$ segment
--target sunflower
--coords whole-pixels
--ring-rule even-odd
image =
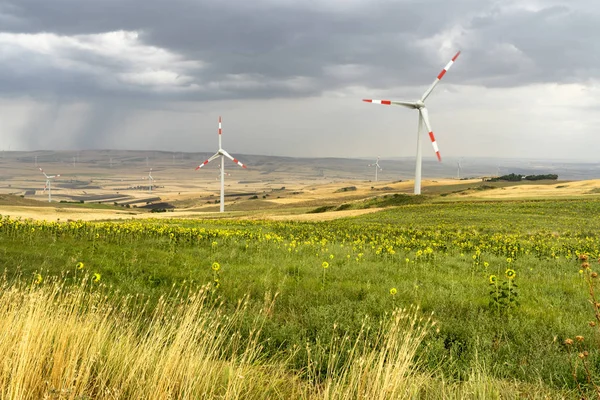
[[[491,284],[496,284],[497,282],[497,276],[495,275],[491,275],[489,278],[490,285]]]
[[[392,296],[396,295],[397,294],[397,290],[394,286],[394,288],[391,288],[389,292]]]
[[[76,265],[76,269],[81,270],[84,268],[84,263],[80,261],[80,263],[79,261]]]
[[[219,263],[215,261],[212,265],[212,269],[215,271],[219,271],[221,267]]]
[[[36,284],[41,284],[43,280],[43,278],[40,274],[36,274],[36,278],[35,280]]]
[[[326,261],[325,260],[322,264],[322,268],[327,269],[329,267],[329,263]]]
[[[97,273],[94,273],[92,281],[95,283],[99,282],[101,278],[101,274]]]
[[[516,275],[515,271],[514,270],[509,268],[505,272],[506,277],[509,279],[514,279]]]

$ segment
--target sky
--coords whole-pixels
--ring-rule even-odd
[[[39,150],[120,149],[186,151],[216,151],[218,115],[223,117],[223,147],[231,153],[311,157],[415,157],[418,113],[410,109],[363,103],[363,98],[417,101],[458,49],[462,53],[426,102],[442,157],[503,157],[597,161],[600,136],[595,133],[600,122],[600,8],[595,0],[238,0],[0,0],[0,150]],[[425,158],[435,157],[426,132],[421,133]]]

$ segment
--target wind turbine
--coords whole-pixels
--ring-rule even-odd
[[[457,179],[459,180],[461,179],[460,176],[462,166],[461,165],[461,160],[460,158],[457,162]]]
[[[39,169],[43,174],[46,178],[46,180],[43,193],[44,192],[47,190],[48,190],[48,201],[51,202],[51,180],[53,179],[61,176],[60,174],[56,175],[50,175],[52,176],[47,175],[41,167],[39,167]]]
[[[375,167],[375,180],[377,183],[378,179],[378,170],[381,170],[382,172],[382,169],[378,163],[380,158],[379,156],[378,156],[375,164],[370,164],[367,166],[371,167]]]
[[[428,112],[424,102],[458,57],[460,54],[460,50],[450,61],[438,75],[432,84],[424,93],[420,100],[416,101],[400,101],[382,100],[362,99],[366,102],[387,105],[396,105],[418,110],[419,114],[419,118],[417,134],[417,145],[416,166],[414,190],[414,194],[421,194],[421,170],[422,160],[421,137],[420,132],[421,132],[423,123],[424,123],[428,131],[433,148],[439,161],[441,162],[441,156],[428,117]]]
[[[151,174],[152,173],[152,169],[151,167],[147,178],[145,177],[142,179],[148,179],[149,185],[149,191],[151,194],[152,190],[152,185],[154,181],[154,179]]]
[[[224,185],[225,167],[224,162],[225,156],[231,160],[242,168],[246,168],[246,166],[238,160],[234,158],[226,151],[222,147],[221,139],[222,131],[222,121],[219,115],[218,135],[219,139],[219,148],[217,152],[212,156],[197,167],[196,166],[196,170],[200,169],[211,161],[221,156],[221,161],[220,172],[221,176],[220,205],[220,212],[224,212]]]
[[[216,179],[215,177],[215,180],[219,180],[220,179],[221,169],[219,166],[219,175]],[[225,173],[226,176],[231,176],[231,174],[226,172]]]

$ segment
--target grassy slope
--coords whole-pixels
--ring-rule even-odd
[[[216,221],[170,221],[174,226],[204,227],[221,235],[192,245],[169,243],[169,239],[121,234],[91,240],[42,232],[12,234],[1,230],[0,261],[12,276],[18,269],[26,277],[39,270],[45,276],[73,273],[76,261],[85,261],[87,271],[102,273],[102,280],[128,293],[143,293],[153,298],[184,280],[205,283],[215,279],[210,266],[214,260],[221,264],[219,291],[232,308],[238,298],[249,292],[256,310],[263,304],[265,293],[281,292],[272,316],[263,329],[269,353],[299,345],[295,366],[303,367],[306,342],[313,352],[325,351],[318,344],[328,342],[332,335],[331,327],[336,321],[341,331],[357,332],[366,314],[377,319],[397,305],[420,304],[425,312],[435,312],[441,330],[427,337],[420,351],[426,368],[440,368],[446,376],[467,378],[475,364],[485,364],[491,376],[535,383],[540,379],[555,387],[572,386],[566,352],[561,343],[565,337],[581,334],[591,336],[587,323],[592,317],[574,256],[576,250],[587,246],[597,252],[600,223],[600,201],[557,201],[476,202],[408,205],[350,220],[324,223],[263,223]],[[475,265],[473,248],[465,245],[468,241],[487,240],[497,232],[509,247],[515,243],[531,253],[517,253],[511,266],[516,270],[521,305],[508,316],[497,316],[487,308],[490,274],[504,275],[507,255],[484,250]],[[226,237],[222,233],[236,231],[281,234],[286,240],[282,242]],[[393,239],[394,235],[414,237],[414,244],[395,248],[395,255],[378,251],[381,243]],[[430,261],[416,256],[428,243],[436,249]],[[548,250],[554,243],[562,256],[557,259],[550,256]],[[301,244],[323,236],[331,238],[325,243]],[[373,234],[359,245],[351,242],[366,235]],[[288,246],[291,237],[297,238],[297,246]],[[546,248],[536,254],[537,241]],[[599,356],[591,347],[593,364]],[[398,289],[395,297],[388,294],[391,288]],[[323,260],[331,265],[325,270],[321,267]],[[572,257],[564,258],[570,248]]]

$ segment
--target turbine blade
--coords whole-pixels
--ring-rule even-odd
[[[197,167],[194,169],[197,170],[201,168],[207,164],[211,161],[215,159],[221,155],[218,153],[216,153],[208,159],[206,160],[201,164]]]
[[[428,118],[428,113],[427,109],[424,107],[420,109],[419,110],[420,114],[421,112],[422,118],[427,128],[432,145],[438,159],[441,163],[441,157],[438,146],[431,128],[431,125]]]
[[[243,168],[247,168],[246,165],[245,165],[235,158],[230,155],[229,153],[224,150],[222,150],[223,155],[231,160],[238,165]]]
[[[367,99],[363,99],[364,102],[373,103],[373,104],[390,105],[396,105],[403,106],[409,108],[416,108],[416,104],[415,102],[403,101],[381,100]]]
[[[431,85],[423,95],[421,99],[421,101],[425,101],[426,99],[431,93],[435,87],[443,77],[447,71],[448,71],[460,54],[459,50],[455,55],[439,74]]]
[[[41,167],[38,167],[38,168],[43,174],[47,179],[48,177],[47,175]]]

